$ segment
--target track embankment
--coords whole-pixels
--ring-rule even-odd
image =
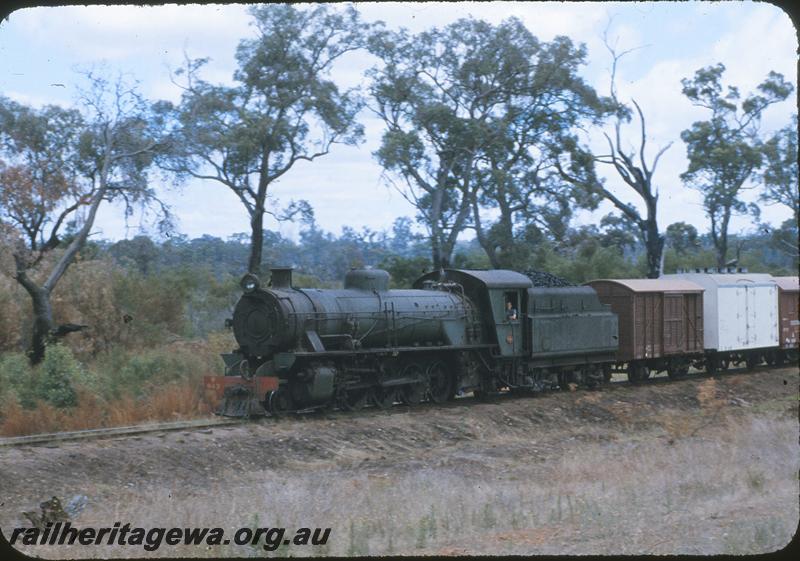
[[[331,413],[197,429],[131,435],[124,438],[65,441],[42,446],[0,447],[0,526],[3,530],[26,523],[20,515],[55,495],[63,500],[85,494],[88,504],[73,523],[87,526],[119,521],[146,526],[243,526],[332,527],[332,538],[325,550],[290,550],[282,555],[490,554],[747,553],[770,551],[786,545],[798,525],[798,373],[796,367],[691,378],[676,383],[618,384],[594,391],[558,392],[530,398],[507,398],[484,404],[466,398],[444,407],[395,408],[389,412],[366,410],[358,414]],[[120,547],[69,548],[25,548],[27,553],[45,557],[74,556],[116,557],[152,555]],[[229,546],[208,550],[188,547],[162,548],[154,556],[247,556],[249,548]]]

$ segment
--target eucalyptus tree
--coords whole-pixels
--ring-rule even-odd
[[[211,180],[231,190],[244,206],[250,219],[251,243],[248,271],[255,274],[260,273],[264,240],[263,227],[265,213],[282,220],[301,212],[307,215],[311,208],[303,200],[284,209],[269,208],[270,187],[301,161],[311,162],[329,153],[334,144],[356,145],[363,135],[363,128],[355,119],[363,103],[355,91],[342,91],[330,78],[332,67],[343,55],[365,46],[370,26],[362,22],[355,8],[335,9],[325,5],[299,8],[286,4],[253,5],[249,10],[257,36],[240,41],[236,53],[237,68],[233,76],[234,86],[215,85],[200,78],[200,71],[209,59],[187,60],[185,67],[174,73],[185,78],[181,103],[173,110],[174,126],[170,156],[160,163],[163,168],[177,173],[179,177]]]
[[[792,210],[792,218],[789,227],[792,221],[796,229],[800,221],[800,208],[798,198],[798,124],[797,114],[793,114],[790,124],[780,130],[765,143],[763,148],[764,160],[764,166],[761,178],[764,189],[760,196],[760,200],[767,204],[781,204]],[[800,254],[796,236],[785,241],[784,236],[778,235],[777,240],[784,250],[796,257]]]
[[[24,289],[31,298],[34,319],[29,357],[35,363],[42,359],[49,341],[85,327],[74,323],[55,324],[50,297],[63,276],[85,246],[102,203],[118,201],[124,203],[126,215],[130,215],[135,205],[157,203],[165,227],[169,219],[168,209],[159,200],[149,181],[149,170],[155,155],[161,148],[163,126],[154,107],[141,97],[135,88],[120,78],[113,82],[88,72],[89,87],[81,93],[77,109],[65,109],[53,105],[37,109],[0,97],[0,234],[12,261],[8,272]]]
[[[458,235],[466,228],[470,210],[470,198],[463,194],[471,190],[471,175],[480,141],[474,130],[486,117],[487,109],[464,88],[464,77],[460,75],[464,56],[463,49],[469,49],[469,38],[456,37],[452,26],[442,30],[436,28],[413,36],[405,30],[377,34],[371,39],[370,50],[383,64],[368,71],[372,79],[370,92],[374,101],[373,111],[384,121],[386,127],[381,144],[375,155],[385,171],[384,175],[418,211],[417,217],[427,229],[430,241],[433,267],[440,268],[449,266]]]
[[[657,215],[659,194],[653,178],[660,158],[671,146],[671,142],[659,148],[648,164],[646,153],[647,130],[645,114],[636,99],[631,99],[629,104],[620,100],[616,87],[616,72],[621,58],[635,49],[629,49],[619,53],[609,42],[606,29],[603,36],[604,43],[611,56],[610,96],[609,100],[613,109],[613,134],[603,132],[609,152],[595,155],[585,149],[584,159],[591,161],[591,167],[596,163],[612,166],[625,188],[624,195],[609,186],[594,173],[579,175],[569,173],[562,169],[562,178],[610,202],[620,213],[620,217],[632,227],[645,248],[648,278],[660,277],[665,238],[659,230]],[[628,148],[623,139],[623,126],[631,122],[634,109],[639,121],[637,146]],[[630,193],[636,196],[644,207],[644,212],[628,201]]]
[[[583,45],[575,46],[567,37],[556,37],[551,43],[539,42],[519,21],[511,20],[498,28],[497,33],[483,44],[478,63],[481,68],[493,68],[495,75],[490,79],[503,84],[485,128],[487,134],[476,162],[476,193],[472,200],[472,219],[477,238],[495,268],[510,268],[522,266],[530,254],[530,239],[546,234],[556,238],[563,236],[575,208],[596,208],[599,198],[596,193],[564,181],[557,168],[566,159],[576,163],[577,129],[591,123],[597,124],[610,109],[609,100],[601,97],[578,76],[579,67],[585,62],[586,51]],[[484,223],[484,210],[498,214],[495,220]]]
[[[749,181],[762,164],[765,146],[760,137],[760,124],[763,111],[770,105],[785,100],[794,89],[781,74],[771,71],[757,89],[759,93],[751,93],[743,101],[737,87],[729,86],[723,92],[722,77],[726,67],[722,63],[697,70],[693,78],[682,80],[682,92],[693,104],[710,112],[708,120],[698,121],[680,134],[687,147],[688,170],[680,175],[685,184],[700,191],[703,196],[704,209],[710,220],[710,235],[716,251],[718,266],[725,267],[728,250],[728,230],[732,215],[756,211],[757,207],[748,205],[739,197]]]
[[[550,43],[538,41],[517,18],[510,18],[495,26],[481,20],[465,19],[412,36],[405,31],[382,34],[373,41],[372,50],[382,61],[382,66],[371,69],[375,110],[387,127],[377,156],[387,175],[418,210],[418,216],[428,229],[435,268],[449,265],[457,236],[472,227],[493,266],[516,266],[521,259],[519,234],[532,227],[562,228],[577,197],[556,177],[553,161],[569,150],[571,129],[582,119],[596,119],[604,107],[597,94],[576,75],[585,58],[584,46],[574,46],[567,37],[557,37]],[[486,223],[486,211],[500,217]],[[578,200],[591,205],[591,195]]]

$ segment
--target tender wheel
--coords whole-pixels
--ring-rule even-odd
[[[640,363],[633,363],[628,365],[628,379],[632,384],[636,384],[640,383],[648,378],[650,374],[649,368],[645,365]]]
[[[728,369],[730,365],[730,359],[726,357],[727,358],[723,358],[716,356],[710,356],[706,361],[706,372],[712,376],[717,374]]]
[[[419,380],[415,383],[408,384],[402,387],[399,393],[402,402],[407,405],[416,405],[420,403],[425,396],[426,386],[426,382],[424,373],[422,369],[419,365],[414,363],[407,366],[403,369],[402,376],[405,378],[410,378]]]
[[[392,387],[377,387],[371,393],[372,403],[377,407],[384,410],[391,408],[396,400],[397,394],[396,388]]]
[[[447,371],[444,363],[439,361],[430,365],[427,372],[429,380],[429,387],[428,391],[430,399],[435,403],[442,403],[452,398],[454,394],[454,386],[452,378]]]
[[[689,364],[685,362],[681,361],[675,361],[671,362],[667,370],[669,378],[674,379],[679,379],[683,378],[688,374],[689,368]]]
[[[605,364],[602,366],[603,378],[605,383],[609,383],[612,379],[612,366],[609,364]]]
[[[756,354],[749,354],[746,358],[745,362],[748,369],[752,370],[757,366],[761,364],[762,360],[760,355]]]

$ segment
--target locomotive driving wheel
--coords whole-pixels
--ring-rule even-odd
[[[385,410],[391,408],[395,401],[397,396],[397,392],[395,387],[378,387],[371,390],[370,395],[372,403],[381,409]]]
[[[353,411],[358,410],[366,406],[368,401],[368,389],[356,389],[346,390],[342,392],[337,400],[337,404],[340,409],[347,411]]]
[[[453,381],[446,368],[445,363],[441,361],[437,361],[430,365],[427,371],[429,382],[429,395],[431,400],[435,403],[442,403],[450,399],[454,392]]]
[[[414,379],[418,381],[403,386],[400,395],[402,402],[407,405],[418,405],[424,397],[426,389],[425,376],[421,366],[413,362],[404,368],[402,377]]]

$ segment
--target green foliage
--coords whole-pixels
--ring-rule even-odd
[[[35,393],[32,369],[28,359],[23,353],[7,353],[0,356],[0,410],[5,402],[18,401],[24,407],[32,407],[35,401]]]
[[[184,380],[196,380],[199,385],[202,374],[214,372],[219,369],[217,355],[211,359],[215,364],[209,364],[209,357],[197,353],[191,347],[169,346],[131,352],[115,349],[98,357],[96,363],[97,379],[102,381],[98,392],[106,399],[113,399],[128,395],[141,398],[173,382]]]
[[[411,286],[413,282],[423,274],[431,270],[431,261],[426,257],[413,257],[409,258],[398,256],[392,256],[378,263],[379,268],[384,269],[389,272],[391,288],[406,288]]]
[[[417,208],[419,220],[429,232],[433,267],[447,266],[452,259],[458,235],[472,224],[493,266],[512,267],[529,254],[521,239],[528,224],[534,221],[541,229],[561,229],[574,206],[596,206],[594,192],[575,189],[561,180],[553,163],[577,146],[572,130],[583,121],[594,121],[607,110],[606,104],[578,74],[578,68],[585,62],[586,50],[563,36],[544,43],[532,35],[519,19],[509,18],[498,25],[467,18],[411,36],[405,30],[375,34],[369,48],[384,63],[370,70],[372,94],[380,117],[388,125],[376,158],[396,178],[398,187]],[[485,210],[499,210],[499,220],[487,220]]]
[[[85,379],[83,368],[68,348],[60,345],[49,345],[46,350],[44,359],[40,366],[39,377],[37,385],[37,396],[52,405],[58,407],[74,406],[77,402],[77,396],[73,385],[76,380]]]
[[[39,365],[32,367],[24,353],[7,353],[0,356],[0,404],[14,399],[25,408],[33,408],[39,400],[46,402],[56,407],[69,407],[77,404],[76,386],[88,387],[93,385],[93,377],[75,357],[67,346],[56,344],[47,347],[44,359]]]
[[[766,142],[763,148],[766,163],[762,177],[765,189],[761,196],[762,200],[768,203],[782,204],[791,209],[797,220],[798,210],[798,118],[796,113],[792,116],[790,124],[780,130]]]
[[[697,229],[693,226],[684,222],[676,222],[668,226],[666,232],[666,246],[672,249],[677,255],[685,255],[700,248],[700,241],[698,235]]]
[[[332,65],[345,54],[364,45],[370,26],[361,22],[357,11],[352,6],[341,10],[319,5],[299,9],[290,4],[271,4],[249,8],[256,31],[256,38],[241,40],[236,52],[237,67],[233,86],[210,84],[198,76],[208,59],[191,60],[176,75],[186,74],[187,82],[179,107],[163,106],[165,116],[175,124],[170,153],[160,160],[162,167],[182,178],[207,175],[210,161],[215,172],[213,179],[236,193],[250,216],[252,225],[249,270],[259,274],[263,244],[263,219],[267,209],[269,185],[287,172],[299,161],[311,161],[326,154],[334,143],[356,145],[363,136],[363,126],[355,119],[363,103],[356,91],[341,91],[329,77]],[[303,201],[290,203],[284,210],[268,211],[277,219],[287,219],[298,214],[311,216],[310,207]]]
[[[740,197],[740,192],[762,162],[764,147],[759,134],[761,115],[768,106],[786,99],[794,88],[781,74],[770,72],[767,77],[758,87],[758,93],[752,93],[742,101],[738,89],[730,85],[723,94],[722,77],[726,67],[722,63],[697,70],[692,80],[682,79],[683,92],[692,103],[711,112],[708,120],[694,122],[691,127],[680,134],[687,146],[688,168],[680,177],[687,185],[703,193],[704,207],[711,222],[711,237],[717,252],[717,266],[724,266],[727,259],[729,222],[733,215],[749,212],[758,217],[758,207],[746,204]],[[796,161],[796,149],[793,157]]]

